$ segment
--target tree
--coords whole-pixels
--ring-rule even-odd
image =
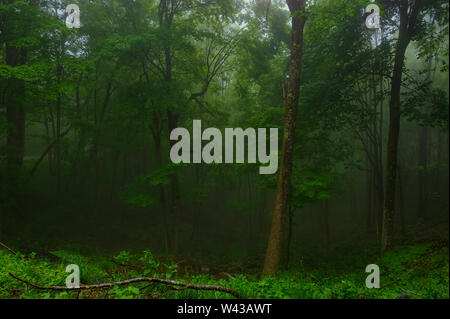
[[[302,66],[303,34],[306,18],[305,12],[306,6],[306,0],[287,0],[287,4],[292,16],[292,39],[290,57],[290,64],[289,81],[285,104],[284,129],[281,157],[274,213],[272,223],[263,271],[263,275],[275,275],[279,269],[286,215],[288,203],[289,190],[291,183],[291,179],[293,163],[295,135],[301,82]]]
[[[383,252],[391,249],[393,241],[394,231],[395,200],[398,157],[398,151],[400,128],[400,121],[402,112],[401,107],[401,95],[402,79],[404,71],[405,55],[408,46],[412,40],[417,40],[425,35],[421,32],[426,24],[424,17],[428,11],[437,8],[441,9],[444,3],[448,3],[448,1],[417,0],[413,1],[403,0],[395,1],[383,1],[382,4],[388,10],[393,10],[392,16],[399,21],[398,30],[398,36],[395,48],[395,55],[391,81],[389,109],[389,127],[387,151],[386,174],[386,184],[384,202],[381,249]]]
[[[7,130],[6,139],[6,171],[5,175],[7,207],[4,207],[7,215],[20,212],[20,195],[22,167],[24,158],[25,147],[26,89],[26,82],[31,80],[35,74],[32,66],[27,65],[30,48],[39,42],[36,29],[38,22],[38,12],[35,1],[21,1],[9,0],[0,2],[0,48],[4,53],[4,65],[1,71],[3,80],[1,86],[3,96],[1,104],[5,105]],[[8,228],[6,221],[0,221],[3,227]],[[8,216],[0,216],[2,219]]]

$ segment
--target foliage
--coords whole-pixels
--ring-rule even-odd
[[[405,294],[404,290],[412,291],[420,296],[409,294],[413,298],[449,298],[448,285],[448,273],[449,269],[448,246],[439,241],[428,244],[412,244],[398,247],[380,258],[372,249],[362,246],[352,248],[352,255],[343,256],[344,251],[350,247],[340,247],[333,252],[322,257],[312,256],[302,258],[302,263],[282,272],[279,276],[259,279],[253,273],[233,274],[233,278],[219,279],[215,276],[207,274],[177,274],[177,265],[169,260],[154,255],[148,250],[139,254],[123,251],[113,258],[114,263],[108,262],[108,258],[96,256],[86,257],[65,251],[53,252],[62,259],[55,263],[42,258],[36,258],[33,253],[26,257],[26,262],[4,250],[0,250],[0,298],[76,298],[76,293],[68,292],[41,291],[28,287],[9,276],[8,271],[29,281],[43,285],[65,285],[65,264],[76,263],[81,266],[81,283],[88,284],[116,281],[143,276],[178,280],[194,284],[211,285],[220,285],[229,287],[250,298],[321,299],[393,298]],[[131,298],[175,298],[179,299],[216,298],[229,298],[229,295],[219,292],[197,291],[186,289],[175,291],[163,285],[140,283],[128,286],[115,287],[106,291],[81,292],[80,298],[100,297],[124,299]],[[370,263],[378,264],[381,270],[381,289],[366,289],[365,284],[365,266]],[[313,268],[304,264],[305,259],[314,264]]]
[[[376,0],[381,10],[381,30],[370,30],[364,25],[366,0],[307,1],[307,12],[288,13],[285,0],[139,0],[77,1],[81,11],[81,29],[68,29],[65,24],[67,0],[22,1],[0,0],[0,240],[12,238],[28,251],[44,246],[49,253],[22,254],[26,261],[0,250],[0,298],[76,298],[75,292],[36,291],[11,278],[6,271],[43,285],[64,285],[66,264],[80,264],[82,283],[89,284],[145,276],[232,287],[249,298],[392,298],[410,289],[424,298],[448,298],[448,245],[408,243],[380,257],[377,246],[336,248],[349,228],[360,234],[369,228],[375,240],[385,187],[387,136],[387,116],[399,27],[399,0]],[[448,139],[448,0],[425,1],[411,34],[412,43],[407,49],[401,92],[402,129],[399,177],[403,177],[399,205],[407,223],[417,218],[410,206],[417,204],[402,197],[416,197],[417,188],[424,184],[427,214],[448,217],[446,138]],[[292,15],[307,14],[303,45],[303,65],[289,203],[290,267],[275,278],[259,278],[278,175],[259,176],[257,164],[170,165],[171,131],[176,127],[190,127],[193,119],[200,119],[206,127],[278,128],[281,147],[289,69]],[[137,284],[108,290],[82,292],[80,298],[228,298],[224,293],[172,289],[162,285]],[[364,288],[364,266],[376,262],[383,268],[383,283],[396,282],[378,291]],[[324,232],[334,249],[326,257],[316,251],[303,254],[304,234],[309,231],[317,241]],[[203,274],[198,268],[200,262],[217,265],[222,270]],[[194,263],[190,254],[203,256]],[[341,195],[349,197],[343,208]],[[421,182],[414,181],[418,172]]]

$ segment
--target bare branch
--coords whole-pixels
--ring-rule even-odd
[[[27,281],[15,275],[10,272],[8,272],[9,275],[17,280],[22,282],[34,288],[41,290],[75,291],[84,290],[101,289],[116,286],[122,286],[140,282],[151,282],[163,284],[173,286],[177,286],[185,288],[185,289],[202,290],[218,291],[227,293],[232,295],[237,298],[242,298],[240,294],[236,291],[230,288],[220,286],[210,285],[199,285],[189,284],[182,282],[157,278],[152,278],[144,277],[131,279],[117,282],[97,284],[95,285],[83,285],[79,287],[70,288],[61,286],[41,286]]]
[[[4,247],[4,248],[13,254],[19,257],[16,252],[1,242],[0,241],[0,246]]]

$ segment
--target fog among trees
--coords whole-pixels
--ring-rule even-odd
[[[5,250],[0,252],[0,298],[11,298],[13,286],[26,296],[25,285],[7,275],[13,270],[33,282],[64,285],[64,267],[70,263],[80,264],[83,284],[117,281],[125,275],[119,265],[131,265],[128,272],[148,276],[167,273],[183,282],[207,283],[194,276],[203,274],[247,296],[260,298],[393,298],[404,293],[393,285],[378,291],[364,291],[364,268],[370,264],[378,264],[391,280],[411,268],[421,274],[403,286],[424,298],[448,298],[449,136],[449,75],[448,0],[375,0],[380,10],[380,28],[372,29],[366,26],[368,0],[66,0],[0,0],[0,241],[21,254],[49,262],[45,269],[63,269],[54,281],[14,267],[13,256]],[[194,120],[201,120],[202,128],[218,128],[225,137],[225,128],[278,128],[278,171],[274,174],[260,174],[261,163],[203,163],[173,164],[169,153],[176,141],[170,140],[172,130],[182,127],[192,133]],[[215,298],[209,295],[149,288],[136,293],[124,289],[107,297],[147,297],[156,292],[156,298]],[[71,22],[65,8],[74,3],[80,8],[80,28],[69,27]],[[286,290],[284,280],[299,280],[302,288]],[[267,287],[260,282],[275,277]],[[84,276],[83,267],[94,269]]]

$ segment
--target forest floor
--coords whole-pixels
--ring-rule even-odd
[[[86,290],[80,293],[72,291],[39,290],[10,276],[9,272],[29,282],[44,286],[64,286],[68,275],[65,271],[68,264],[77,264],[80,268],[82,285],[116,282],[143,276],[184,282],[189,284],[218,285],[231,288],[245,298],[327,299],[332,298],[358,299],[395,298],[400,295],[407,295],[413,298],[449,298],[449,254],[448,225],[442,224],[443,228],[414,226],[408,229],[408,235],[399,240],[395,248],[384,255],[380,255],[377,245],[371,244],[363,239],[341,244],[319,254],[315,251],[301,253],[301,257],[293,258],[289,267],[279,273],[276,278],[260,278],[262,259],[258,258],[244,262],[228,264],[222,262],[202,264],[201,260],[178,256],[175,260],[168,256],[155,256],[149,251],[134,253],[123,251],[114,256],[97,254],[85,255],[69,250],[24,253],[18,250],[16,255],[0,246],[0,298],[142,298],[163,299],[228,298],[233,297],[226,292],[195,290],[186,287],[178,288],[159,283],[142,282],[99,289]],[[365,280],[369,274],[364,271],[369,264],[377,264],[380,269],[380,289],[367,289]],[[8,246],[13,250],[21,245]]]

